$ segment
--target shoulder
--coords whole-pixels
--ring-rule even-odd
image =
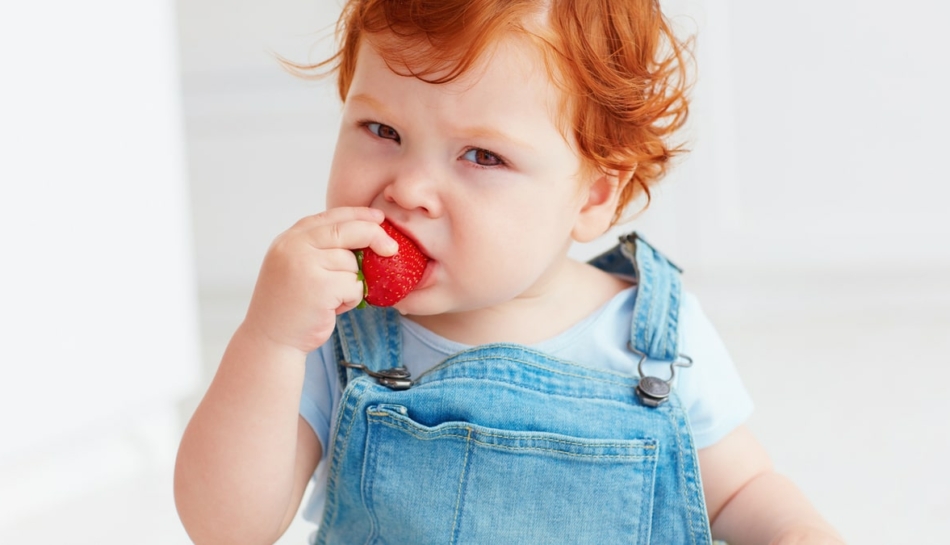
[[[678,392],[685,409],[688,413],[697,448],[703,448],[716,443],[748,418],[753,408],[752,400],[745,387],[726,345],[694,294],[684,291],[681,301],[679,317],[679,351],[693,360],[693,366],[678,374]]]
[[[696,356],[709,357],[715,354],[719,357],[729,357],[724,344],[717,330],[705,312],[696,296],[692,293],[684,290],[681,298],[678,319],[678,328],[680,336],[679,351],[692,357],[694,352]]]
[[[572,272],[568,277],[565,292],[570,295],[565,300],[567,309],[576,310],[576,323],[584,318],[595,312],[630,288],[633,284],[630,279],[606,272],[588,263],[569,261]]]

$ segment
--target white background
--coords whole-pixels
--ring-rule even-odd
[[[225,342],[244,311],[263,253],[273,237],[302,216],[320,211],[339,107],[330,82],[303,82],[280,70],[273,53],[300,61],[322,59],[338,9],[336,0],[250,2],[246,0],[124,3],[102,0],[77,6],[61,0],[0,15],[4,85],[0,93],[0,241],[3,247],[0,298],[0,543],[188,543],[171,504],[170,460],[183,424],[214,370]],[[950,529],[950,432],[943,416],[950,413],[950,221],[945,210],[950,191],[943,152],[950,142],[947,9],[934,2],[723,2],[683,1],[665,3],[680,28],[697,30],[698,81],[690,130],[693,151],[657,190],[653,207],[631,224],[686,269],[685,286],[696,292],[730,348],[758,406],[750,424],[774,454],[778,467],[794,478],[852,543],[939,543]],[[298,521],[281,543],[302,543],[308,527]],[[581,258],[611,243],[575,250]]]

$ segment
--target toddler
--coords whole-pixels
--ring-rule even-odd
[[[277,541],[299,509],[308,481],[316,481],[303,514],[318,525],[312,543],[475,543],[655,543],[840,543],[837,535],[791,482],[774,472],[764,449],[743,425],[752,406],[725,348],[693,296],[682,290],[679,269],[635,233],[588,264],[567,257],[572,243],[596,240],[618,221],[630,204],[645,199],[679,149],[669,142],[687,114],[684,44],[677,40],[655,0],[349,0],[340,19],[341,48],[325,65],[335,68],[344,107],[328,185],[326,211],[300,220],[275,240],[264,259],[250,305],[181,441],[174,490],[181,519],[195,543],[262,544]],[[359,307],[365,290],[355,250],[393,256],[398,246],[381,225],[386,219],[429,259],[415,289],[392,307]]]

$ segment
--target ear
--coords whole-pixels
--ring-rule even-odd
[[[588,242],[595,239],[606,232],[611,226],[620,196],[621,191],[631,179],[633,174],[632,170],[628,172],[609,171],[605,172],[599,170],[581,191],[580,197],[581,207],[571,237],[577,242]]]

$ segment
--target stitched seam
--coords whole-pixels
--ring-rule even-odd
[[[505,384],[529,391],[542,393],[556,397],[562,397],[574,399],[583,399],[588,400],[592,399],[615,402],[624,405],[633,405],[634,403],[629,398],[625,399],[618,396],[609,396],[599,395],[595,392],[589,391],[585,391],[577,393],[568,393],[555,390],[537,389],[518,381],[495,378],[475,377],[460,375],[459,376],[442,378],[415,384],[414,387],[424,387],[430,385],[452,381],[468,381],[491,382],[501,384]],[[636,387],[636,383],[622,384],[624,388],[629,389],[629,392],[633,392]]]
[[[466,476],[468,472],[469,457],[471,452],[471,439],[472,429],[469,427],[468,432],[467,441],[469,444],[466,449],[466,453],[463,462],[463,468],[459,478],[458,491],[452,531],[452,544],[458,543],[460,529],[458,525],[461,511],[461,507],[465,489],[467,488],[467,481]]]
[[[637,541],[642,545],[650,543],[652,534],[652,524],[654,512],[656,508],[656,479],[659,462],[658,460],[650,466],[649,479],[644,479],[641,492],[641,496],[649,503],[649,508],[647,512],[650,516],[645,520],[649,520],[649,524],[639,524],[640,534]],[[641,501],[640,506],[640,510],[638,514],[639,520],[644,520],[644,511],[643,504]]]
[[[680,431],[680,426],[676,419],[673,411],[668,411],[668,417],[674,430],[673,434],[675,438],[677,446],[677,472],[679,476],[682,500],[684,506],[690,506],[686,481],[685,462],[685,454],[683,450],[683,444]],[[691,512],[690,514],[691,509],[687,508],[687,525],[689,529],[689,536],[692,543],[696,543]]]
[[[360,492],[362,501],[370,523],[370,530],[363,545],[369,545],[378,536],[379,530],[379,523],[374,508],[374,504],[372,500],[372,494],[375,478],[377,473],[378,453],[378,449],[372,448],[367,448],[372,442],[372,437],[367,433],[366,445],[364,447],[364,455],[365,459],[362,468],[362,473],[361,478],[362,484]]]
[[[670,278],[670,285],[669,308],[668,306],[665,336],[666,351],[675,361],[678,352],[677,339],[679,299],[681,288],[677,278]]]
[[[341,316],[340,324],[343,325],[340,335],[349,361],[354,361],[361,362],[365,359],[355,316],[345,314]]]
[[[655,276],[652,272],[653,262],[647,254],[645,248],[641,253],[641,248],[638,243],[635,258],[638,265],[640,283],[634,309],[635,325],[637,332],[636,336],[640,346],[638,348],[649,356],[653,354],[651,339],[648,335],[649,331],[646,326],[652,323],[651,319],[655,294]]]
[[[476,438],[464,437],[467,442],[471,442],[491,448],[516,452],[524,451],[549,452],[571,457],[595,459],[642,460],[651,460],[656,459],[656,455],[635,455],[613,454],[591,454],[575,453],[551,448],[535,447],[518,447],[501,445],[494,443],[481,441]],[[376,421],[381,424],[402,431],[420,440],[431,441],[446,438],[462,439],[463,437],[455,434],[450,433],[434,435],[417,433],[413,430],[388,421],[380,420]],[[639,449],[643,447],[633,447]]]
[[[330,462],[335,471],[329,476],[326,491],[326,504],[328,508],[324,518],[327,523],[326,527],[331,526],[331,522],[335,520],[338,510],[335,498],[341,469],[340,463],[348,445],[351,430],[356,419],[356,413],[355,408],[347,425],[346,431],[343,435],[345,441],[334,441],[335,447]],[[355,387],[344,392],[344,396],[340,403],[336,436],[337,440],[341,433],[340,426],[346,412],[347,405],[352,397],[352,391]],[[358,407],[367,389],[362,390],[354,403]],[[321,525],[321,533],[323,533],[323,525]]]
[[[603,379],[581,374],[569,373],[560,371],[532,363],[509,358],[492,355],[473,358],[468,358],[451,361],[450,364],[440,364],[440,367],[444,366],[446,367],[469,363],[478,363],[486,361],[501,361],[538,369],[554,374],[572,378],[577,378],[624,387],[630,387],[629,378],[625,381],[618,376],[618,380],[611,380]],[[501,379],[486,378],[481,378],[478,380],[497,380],[501,381]]]
[[[708,520],[708,515],[705,504],[705,499],[702,492],[701,477],[698,466],[698,459],[692,454],[696,452],[691,430],[689,428],[688,417],[680,406],[679,411],[683,426],[687,428],[686,441],[690,455],[690,465],[689,472],[692,477],[692,481],[694,492],[700,503],[700,505],[690,504],[690,528],[693,529],[693,520],[697,514],[701,517],[703,517],[696,522],[701,524],[704,543],[708,543],[711,538]],[[686,472],[684,467],[683,478],[686,479]],[[678,436],[683,434],[676,433]]]
[[[392,368],[397,367],[401,365],[401,336],[402,334],[398,318],[394,317],[388,311],[382,314],[382,318],[383,322],[382,326],[385,330],[387,350],[387,365]]]
[[[497,437],[505,439],[516,439],[537,440],[568,445],[587,447],[594,446],[588,441],[565,439],[553,437],[539,437],[527,434],[507,434],[488,431],[479,431],[478,436]],[[372,420],[388,425],[412,430],[417,429],[409,424],[395,418],[389,413],[372,411],[367,414],[374,417]],[[632,440],[620,443],[597,443],[596,447],[609,448],[633,448],[649,450],[655,450],[657,446],[653,444],[631,445],[632,442],[648,442],[653,440],[645,439],[643,440]],[[446,428],[439,431],[431,431],[429,435],[449,435],[462,437],[452,432],[461,430],[474,431],[472,427],[463,427]],[[418,432],[423,434],[426,432]]]

